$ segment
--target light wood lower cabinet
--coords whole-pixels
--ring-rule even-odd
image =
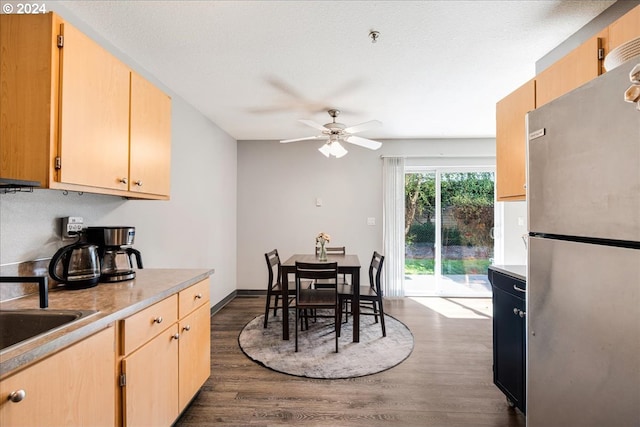
[[[125,384],[123,388],[124,412],[124,423],[128,426],[170,426],[179,414],[178,401],[175,394],[178,389],[178,344],[179,337],[177,324],[174,323],[142,347],[123,359],[122,366],[122,371],[125,376]]]
[[[115,388],[116,382],[114,374],[115,362],[115,327],[109,327],[7,378],[0,381],[0,426],[112,426],[116,424]],[[20,390],[25,392],[24,398],[18,402],[11,402],[9,395]]]
[[[122,389],[122,423],[126,426],[170,426],[194,396],[210,375],[210,336],[209,279],[206,279],[135,314],[122,321],[120,385]]]
[[[209,304],[203,304],[195,311],[180,321],[179,360],[179,407],[182,411],[204,383],[210,377],[210,313]]]

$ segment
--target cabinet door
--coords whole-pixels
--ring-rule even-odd
[[[640,37],[640,6],[636,6],[609,26],[609,52],[624,43],[635,38]]]
[[[507,396],[511,402],[525,413],[525,339],[526,329],[524,317],[520,317],[520,312],[525,312],[525,301],[494,286],[493,291],[493,303],[494,317],[493,321],[494,359],[494,382]]]
[[[602,40],[606,35],[607,29],[600,34],[594,36],[543,71],[536,76],[536,107],[540,107],[558,97],[565,94],[591,80],[601,74],[602,61],[599,57],[598,49],[602,47]]]
[[[182,411],[199,389],[210,376],[210,317],[209,304],[205,304],[180,321],[179,360],[179,407]]]
[[[58,155],[62,160],[57,181],[64,183],[77,184],[110,189],[127,190],[129,147],[129,68],[67,22],[61,25],[64,45],[61,50],[61,73],[59,125],[60,129]]]
[[[123,359],[122,364],[122,371],[125,376],[125,384],[123,388],[123,400],[124,426],[170,426],[178,416],[178,372],[176,368],[178,364],[178,339],[175,337],[179,331],[176,323],[136,351]]]
[[[110,327],[6,379],[0,381],[0,426],[112,426],[116,424],[115,393],[116,387],[114,371],[115,367],[115,341],[114,328]],[[21,402],[11,402],[8,397],[13,391],[24,390],[25,396]]]
[[[57,95],[58,51],[56,40],[60,24],[53,13],[34,15],[0,14],[0,109],[2,118],[0,122],[0,177],[38,181],[45,187],[49,184],[49,165],[53,163],[50,155],[57,137]]]
[[[536,108],[536,84],[535,80],[531,80],[497,103],[496,108],[496,151],[497,181],[496,185],[497,199],[503,201],[525,200],[526,191],[526,136],[525,121],[526,113]]]
[[[132,71],[131,76],[131,112],[130,155],[130,182],[129,189],[133,192],[169,196],[170,190],[171,125],[171,99],[165,94],[149,82]]]

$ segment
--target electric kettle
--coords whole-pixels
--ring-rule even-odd
[[[98,252],[98,246],[92,244],[82,243],[76,243],[61,248],[54,254],[49,264],[49,275],[54,279],[59,282],[65,283],[70,289],[78,289],[89,288],[97,285],[100,277],[100,266]],[[62,273],[58,274],[60,263],[62,266]]]

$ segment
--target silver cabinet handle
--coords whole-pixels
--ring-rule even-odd
[[[203,295],[202,297],[202,294],[199,293],[195,295],[194,299],[202,299]]]
[[[26,396],[26,392],[22,389],[11,392],[9,395],[9,400],[14,403],[17,403],[22,401]]]
[[[521,318],[524,318],[526,314],[527,313],[517,308],[513,308],[513,313]]]
[[[128,179],[126,178],[123,178],[119,179],[119,182],[123,184],[127,184],[128,183]]]
[[[141,180],[136,180],[134,184],[137,186],[141,187],[143,184]]]
[[[190,331],[190,325],[187,325],[183,327],[183,331]]]
[[[158,324],[162,323],[163,319],[163,318],[159,316],[159,317],[154,318],[153,322]]]
[[[176,334],[172,335],[172,339],[178,340],[180,337],[179,333],[174,333]]]
[[[526,290],[520,288],[516,285],[513,285],[514,290],[521,291],[519,292],[526,293]]]

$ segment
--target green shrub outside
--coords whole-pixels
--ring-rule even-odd
[[[409,244],[420,243],[429,243],[433,244],[435,241],[435,224],[428,222],[423,224],[419,223],[413,223],[410,227],[407,237],[407,241]],[[461,234],[458,228],[455,227],[451,228],[443,228],[443,246],[455,246],[462,245],[462,241]]]

